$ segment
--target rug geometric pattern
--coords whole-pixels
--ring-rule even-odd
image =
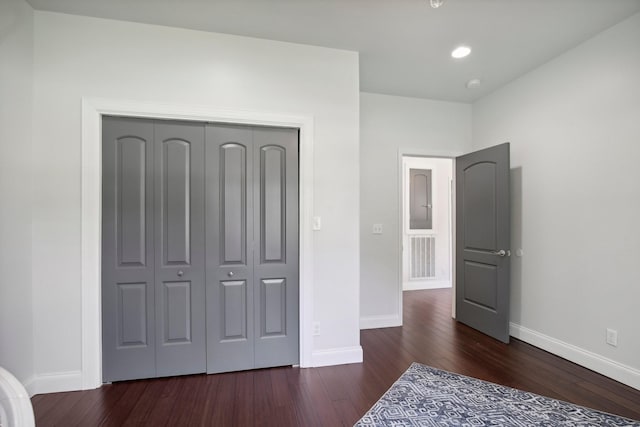
[[[629,426],[640,427],[640,422],[538,395],[524,391],[441,370],[417,363],[413,363],[372,408],[356,423],[354,427],[375,426],[455,426],[459,427],[500,426],[560,426],[575,427],[598,426]]]

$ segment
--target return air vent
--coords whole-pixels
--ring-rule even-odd
[[[410,280],[418,280],[435,278],[435,236],[429,235],[413,235],[409,237],[409,246]]]

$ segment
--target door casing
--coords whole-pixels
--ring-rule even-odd
[[[232,110],[174,104],[165,104],[85,97],[82,101],[81,215],[82,219],[81,236],[81,256],[82,352],[81,389],[92,389],[102,386],[101,279],[101,176],[101,124],[103,115],[180,120],[205,121],[264,126],[293,127],[299,129],[300,168],[299,195],[299,227],[300,338],[300,367],[312,366],[313,272],[312,220],[313,210],[313,167],[314,121],[312,116],[254,111]]]

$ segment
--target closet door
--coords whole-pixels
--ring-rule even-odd
[[[206,204],[205,215],[207,223],[207,261],[207,372],[212,373],[252,369],[254,364],[254,310],[253,263],[252,250],[254,205],[252,195],[253,172],[251,165],[253,161],[252,131],[249,127],[218,125],[207,125],[206,136]]]
[[[207,371],[212,373],[297,364],[299,360],[298,219],[298,130],[222,125],[207,125],[206,148],[207,296]]]
[[[102,326],[103,380],[107,382],[155,376],[155,321],[154,258],[152,249],[154,245],[153,170],[153,122],[149,120],[105,117],[103,121],[102,222]]]
[[[254,237],[253,262],[254,266],[255,352],[255,368],[299,364],[299,280],[298,267],[299,261],[298,240],[298,129],[256,128],[253,133],[254,153],[253,159]]]
[[[157,121],[155,127],[154,155],[155,189],[155,299],[156,361],[157,376],[168,376],[206,372],[204,260],[204,123]]]
[[[204,123],[159,121],[124,118],[103,118],[103,225],[102,244],[103,378],[106,382],[132,379],[197,373],[206,371],[204,264]]]

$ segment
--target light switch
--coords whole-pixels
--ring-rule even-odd
[[[382,234],[383,232],[383,228],[382,224],[373,224],[373,234]]]
[[[312,229],[316,231],[321,229],[321,217],[317,216],[316,215],[313,219]]]

